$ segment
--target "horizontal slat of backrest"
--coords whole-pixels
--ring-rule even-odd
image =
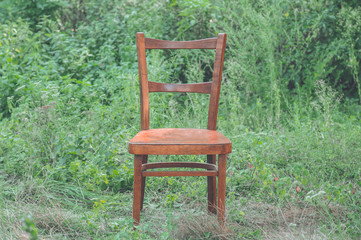
[[[161,40],[149,38],[145,38],[145,48],[148,49],[215,49],[216,47],[217,42],[217,38],[212,38],[199,40],[189,41],[173,41]]]
[[[199,93],[210,94],[211,90],[212,82],[199,83],[183,84],[176,84],[164,83],[154,82],[148,81],[149,92],[186,92]]]

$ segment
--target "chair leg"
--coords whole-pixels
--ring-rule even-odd
[[[216,177],[212,177],[211,176],[207,177],[208,196],[208,211],[211,213],[217,213],[217,199],[216,201],[217,195],[217,181]],[[214,164],[216,164],[216,155],[207,155],[207,163]]]
[[[140,217],[140,213],[141,193],[141,182],[142,184],[141,168],[143,159],[143,155],[135,155],[134,160],[134,178],[133,187],[134,185],[133,192],[133,214],[134,224],[135,226],[139,224]]]
[[[226,187],[226,163],[227,155],[221,153],[218,157],[218,213],[217,217],[219,222],[223,224],[225,220],[225,207]]]
[[[142,178],[141,183],[141,194],[140,209],[141,210],[143,209],[144,195],[145,187],[146,177],[143,177],[142,175],[141,180]],[[142,160],[142,164],[146,164],[148,160],[148,155],[144,155]]]

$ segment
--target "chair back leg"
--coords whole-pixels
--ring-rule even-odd
[[[216,177],[210,176],[208,177],[207,178],[208,196],[208,212],[216,214],[217,212],[217,181]],[[207,155],[207,163],[214,164],[216,164],[216,155]]]
[[[140,210],[144,209],[143,208],[144,198],[145,185],[146,181],[146,177],[143,177],[142,175],[141,180],[142,178],[141,183],[141,195],[140,206]],[[148,155],[143,155],[142,164],[146,164],[148,160]]]

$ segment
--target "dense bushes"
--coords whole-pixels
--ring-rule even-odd
[[[359,89],[360,79],[358,71],[358,64],[360,60],[360,52],[356,53],[360,46],[361,42],[358,36],[352,34],[360,31],[359,20],[354,14],[361,11],[360,7],[352,8],[345,3],[341,5],[329,1],[314,3],[303,1],[278,1],[278,4],[269,4],[265,1],[258,1],[252,4],[245,0],[240,4],[236,2],[230,2],[223,11],[231,13],[224,15],[225,19],[219,23],[222,30],[229,33],[229,57],[227,71],[231,79],[237,79],[237,87],[243,95],[242,102],[246,102],[246,107],[249,101],[255,105],[257,100],[269,105],[276,122],[287,108],[287,104],[294,103],[302,105],[303,109],[308,110],[307,105],[314,96],[317,80],[322,80],[347,98],[360,98]]]
[[[225,73],[243,97],[239,101],[255,104],[257,99],[272,106],[270,110],[278,122],[282,112],[287,111],[287,104],[294,101],[294,96],[305,101],[314,95],[315,82],[321,79],[346,97],[353,99],[361,97],[359,70],[361,40],[358,36],[361,30],[360,6],[353,2],[343,3],[324,1],[316,3],[301,1],[278,1],[273,4],[267,1],[213,2],[205,1],[187,1],[132,3],[116,3],[108,0],[100,4],[95,1],[86,2],[80,1],[34,1],[28,6],[16,1],[10,4],[7,15],[2,11],[9,21],[3,21],[2,58],[3,79],[1,89],[4,93],[0,106],[3,114],[8,115],[7,98],[13,96],[16,103],[20,95],[14,91],[26,84],[35,76],[26,76],[23,83],[21,72],[28,74],[29,70],[23,68],[45,65],[45,68],[53,68],[50,72],[61,76],[48,76],[51,80],[67,77],[105,88],[100,80],[106,76],[98,76],[104,69],[114,66],[134,69],[136,61],[134,50],[134,32],[145,31],[148,36],[166,39],[188,39],[212,37],[219,31],[227,32],[229,36]],[[173,62],[177,69],[173,73],[183,82],[189,81],[183,72],[187,71],[187,66],[193,66],[203,56],[193,57],[182,52],[182,59],[188,59],[183,62]],[[200,68],[206,71],[205,81],[210,77],[209,66],[205,64]],[[172,57],[167,51],[165,55],[167,60]],[[117,82],[110,79],[111,74],[105,77],[111,82]],[[111,92],[103,89],[104,93],[109,96]],[[41,72],[32,70],[33,74]],[[20,15],[23,20],[17,20]]]

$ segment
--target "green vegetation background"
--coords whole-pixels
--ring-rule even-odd
[[[361,166],[360,162],[361,150],[361,3],[356,0],[341,1],[263,0],[220,1],[216,0],[161,0],[157,1],[115,0],[6,0],[0,2],[0,239],[17,239],[25,237],[47,239],[302,239],[359,239],[361,235]],[[146,37],[174,40],[189,40],[213,37],[222,31],[228,34],[218,121],[218,129],[233,141],[233,152],[230,156],[227,171],[227,225],[221,229],[212,216],[206,214],[206,181],[202,178],[152,178],[147,181],[145,208],[138,231],[132,232],[132,157],[127,151],[127,143],[140,129],[138,76],[135,41],[135,32],[145,32]],[[214,51],[165,51],[153,50],[148,53],[149,79],[162,82],[195,82],[210,81]],[[151,127],[206,127],[207,95],[159,93],[151,95]],[[202,158],[191,156],[186,159],[206,161]]]

